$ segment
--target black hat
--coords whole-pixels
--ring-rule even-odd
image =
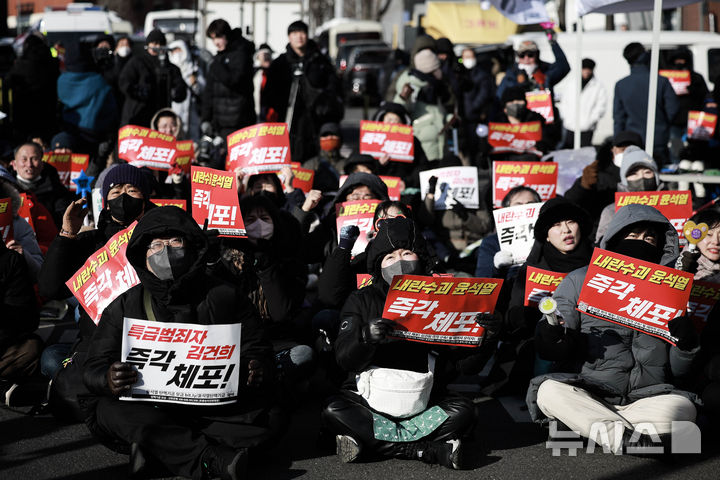
[[[339,124],[334,122],[325,123],[320,127],[319,134],[320,137],[324,136],[333,135],[340,137],[342,136]]]
[[[351,173],[353,167],[357,165],[365,165],[369,167],[372,172],[376,172],[378,165],[378,161],[373,157],[367,154],[353,153],[346,161],[344,167],[344,173],[348,175]]]
[[[521,100],[525,101],[526,97],[525,95],[526,91],[523,87],[519,86],[512,86],[504,89],[501,99],[501,103],[503,106],[509,102],[517,100]]]
[[[582,60],[582,69],[587,69],[594,70],[594,69],[596,65],[595,61],[589,58],[585,58],[583,59]]]
[[[565,220],[575,220],[580,226],[580,237],[588,237],[591,232],[592,226],[587,212],[573,203],[564,198],[559,196],[551,199],[544,203],[540,210],[534,229],[534,235],[536,240],[540,242],[545,242],[550,228],[556,223]]]
[[[288,35],[293,32],[299,31],[303,31],[307,34],[309,29],[307,24],[300,20],[299,20],[292,22],[288,27],[287,31]]]
[[[643,141],[641,135],[635,132],[631,131],[621,131],[613,137],[613,146],[618,147],[626,147],[632,145],[642,148],[643,146]]]
[[[436,40],[436,49],[437,53],[444,53],[450,55],[454,54],[452,42],[447,38],[443,37]]]
[[[147,35],[146,40],[146,44],[157,43],[164,47],[167,43],[166,38],[163,32],[158,29],[154,29]]]
[[[367,257],[367,264],[368,272],[378,278],[380,274],[380,264],[384,256],[398,249],[406,249],[416,252],[416,235],[414,222],[410,219],[399,217],[388,219],[380,224],[380,227],[376,235],[366,249]]]
[[[102,186],[102,198],[106,199],[111,188],[115,185],[130,184],[138,188],[142,193],[144,198],[148,200],[150,196],[152,185],[147,175],[140,169],[129,164],[118,164],[110,168],[104,178]]]

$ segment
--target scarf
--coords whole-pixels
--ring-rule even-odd
[[[713,261],[701,254],[697,261],[698,267],[693,279],[715,282],[720,282],[720,263]]]
[[[582,238],[580,242],[574,250],[566,254],[564,254],[558,250],[549,242],[540,242],[536,241],[527,260],[527,265],[543,268],[560,273],[568,273],[577,269],[588,265],[592,255],[593,247],[592,243],[586,238]]]

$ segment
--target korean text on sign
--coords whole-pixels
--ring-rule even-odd
[[[536,112],[545,118],[547,124],[552,124],[554,121],[554,114],[552,102],[551,90],[545,89],[543,90],[536,90],[525,93],[527,109]]]
[[[338,241],[342,227],[349,225],[357,225],[360,231],[360,234],[353,247],[351,254],[353,257],[363,252],[369,242],[368,235],[372,230],[372,223],[376,207],[381,202],[377,200],[360,200],[356,201],[345,202],[337,206],[336,217],[336,222]]]
[[[13,218],[12,203],[11,198],[0,198],[0,236],[3,243],[6,243],[14,239]]]
[[[460,203],[468,209],[475,209],[479,208],[479,199],[478,176],[476,167],[446,167],[420,172],[421,194],[423,199],[428,192],[429,188],[429,179],[433,176],[438,178],[435,193],[435,210],[450,210],[456,203]]]
[[[244,237],[246,233],[240,210],[239,202],[237,193],[236,178],[234,173],[203,167],[192,166],[191,174],[192,217],[202,227],[207,219],[208,223],[207,229],[218,229],[220,236],[237,237]]]
[[[360,126],[360,153],[370,155],[376,158],[380,158],[387,154],[392,161],[404,162],[411,163],[414,159],[414,143],[413,130],[412,126],[400,124],[392,124],[372,121],[362,120]]]
[[[65,187],[73,191],[77,190],[77,185],[72,180],[78,177],[81,171],[87,171],[89,160],[89,155],[73,153],[66,153],[44,152],[42,160],[56,168],[60,179]]]
[[[534,242],[534,226],[537,220],[542,203],[531,203],[533,204],[520,205],[493,210],[497,234],[501,250],[509,252],[513,255],[513,260],[518,264],[523,263],[529,254]]]
[[[179,323],[162,323],[125,317],[123,328],[122,361],[133,365],[138,372],[140,380],[132,388],[129,394],[119,397],[123,400],[163,402],[202,405],[231,403],[238,399],[241,335],[241,324],[229,324],[203,325]]]
[[[465,346],[478,346],[481,342],[485,330],[474,321],[479,313],[493,313],[504,280],[496,279],[470,278],[456,278],[409,275],[400,275],[394,277],[389,290],[382,317],[394,321],[400,326],[390,334],[392,336],[418,342]]]
[[[708,316],[720,298],[720,284],[699,280],[694,280],[688,304],[688,313],[696,327],[698,334],[702,332],[708,320]]]
[[[493,203],[496,208],[501,207],[503,198],[513,188],[519,185],[523,185],[536,191],[543,201],[556,197],[556,190],[558,174],[558,164],[554,162],[528,162],[496,161],[493,165]]]
[[[596,248],[593,253],[578,301],[577,310],[593,316],[635,329],[663,339],[674,345],[676,339],[670,335],[667,324],[671,320],[684,314],[693,284],[692,274]]]
[[[176,166],[177,148],[175,137],[146,128],[133,125],[128,125],[121,128],[118,133],[118,156],[132,165],[139,167],[145,167],[155,170],[171,170]]]
[[[524,306],[536,307],[542,298],[552,295],[562,281],[567,275],[567,273],[560,273],[537,268],[529,265],[527,267],[525,290],[525,295]]]
[[[490,122],[489,125],[488,143],[492,146],[495,153],[510,152],[520,153],[529,152],[541,157],[543,153],[535,149],[536,142],[542,140],[542,129],[540,121],[515,124],[507,123],[498,123]]]
[[[616,192],[615,197],[615,207],[616,211],[622,207],[629,204],[640,204],[654,207],[668,219],[682,238],[682,230],[683,226],[687,220],[692,214],[692,196],[689,190],[681,191],[656,191],[634,192]]]
[[[127,260],[126,253],[128,243],[137,222],[135,222],[126,229],[116,234],[100,249],[88,258],[84,265],[65,283],[94,322],[98,323],[105,308],[120,295],[140,282],[134,269]]]
[[[279,170],[282,166],[291,164],[288,127],[285,123],[262,123],[241,129],[227,136],[228,152],[226,162],[226,170],[231,171],[241,168],[245,173],[250,174]]]
[[[668,79],[676,95],[680,96],[689,94],[688,88],[691,83],[691,76],[689,70],[680,70],[660,69],[658,74]]]
[[[688,111],[687,132],[688,138],[696,140],[709,140],[713,135],[717,126],[717,115],[702,111],[692,111]]]

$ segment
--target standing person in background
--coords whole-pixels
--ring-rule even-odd
[[[595,63],[592,59],[586,58],[582,60],[582,68],[581,72],[582,80],[581,92],[578,98],[576,94],[576,81],[570,82],[569,87],[566,88],[558,107],[563,121],[564,133],[564,143],[563,148],[572,149],[574,145],[574,132],[578,127],[581,132],[581,147],[592,145],[593,134],[598,123],[607,111],[608,98],[604,87],[594,75]],[[580,116],[576,119],[576,97],[580,104]]]
[[[260,45],[254,57],[254,63],[255,73],[253,79],[253,85],[254,91],[253,95],[256,115],[258,119],[264,118],[266,114],[261,105],[262,92],[266,86],[267,80],[267,72],[272,62],[272,54],[274,53],[271,47],[265,43]]]
[[[495,94],[496,86],[493,77],[490,72],[491,64],[488,58],[484,56],[478,59],[473,48],[466,47],[462,52],[462,64],[467,71],[464,77],[465,82],[463,89],[466,93],[463,97],[463,122],[464,142],[462,150],[466,157],[471,159],[479,153],[480,140],[476,132],[478,124],[487,122],[491,117],[495,108]]]
[[[170,43],[169,48],[168,58],[171,63],[178,67],[187,86],[189,93],[183,102],[173,102],[172,108],[178,115],[182,121],[182,125],[181,130],[183,138],[189,138],[197,142],[200,138],[200,97],[205,86],[205,77],[184,40],[176,40]]]

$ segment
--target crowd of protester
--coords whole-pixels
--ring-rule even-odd
[[[615,86],[612,139],[592,138],[599,120],[610,111],[605,87],[593,77],[594,61],[583,60],[580,118],[576,118],[573,94],[551,104],[554,122],[527,107],[526,92],[552,89],[571,71],[562,49],[549,31],[554,64],[540,60],[538,44],[524,40],[514,50],[514,62],[501,72],[496,58],[465,48],[458,59],[451,41],[419,35],[404,66],[401,53],[395,54],[385,99],[371,118],[379,122],[413,126],[414,154],[410,163],[348,151],[341,125],[345,110],[338,72],[299,20],[289,25],[287,50],[274,57],[268,45],[256,46],[223,20],[215,20],[206,29],[218,53],[204,69],[182,41],[169,43],[159,29],[148,33],[143,52],[131,54],[130,39],[106,37],[67,45],[60,63],[40,36],[29,35],[9,77],[15,104],[12,145],[0,160],[0,197],[10,198],[14,240],[0,243],[0,401],[10,408],[42,405],[62,419],[85,422],[95,437],[109,448],[129,454],[134,474],[154,469],[192,478],[240,478],[246,466],[283,436],[300,398],[322,403],[321,430],[334,439],[340,460],[350,463],[375,456],[411,459],[461,469],[481,406],[447,387],[462,375],[474,377],[489,366],[481,387],[487,395],[526,395],[533,420],[555,420],[588,438],[596,421],[625,430],[602,444],[616,453],[639,442],[635,424],[651,420],[662,438],[673,421],[717,421],[720,410],[720,341],[714,310],[699,333],[686,315],[668,323],[676,344],[575,310],[594,246],[647,262],[673,266],[678,262],[697,279],[720,282],[720,209],[707,205],[691,218],[710,230],[697,251],[680,251],[677,230],[656,208],[632,204],[615,211],[615,191],[662,191],[659,173],[668,164],[691,170],[693,161],[712,162],[717,151],[717,137],[701,140],[683,138],[689,110],[717,111],[716,95],[694,71],[689,94],[677,96],[666,79],[659,78],[654,157],[644,151],[649,55],[640,44],[629,44],[623,53],[632,71]],[[117,130],[124,125],[139,125],[197,143],[196,164],[224,170],[227,134],[264,121],[289,124],[291,160],[314,172],[314,185],[307,194],[292,185],[292,170],[249,175],[234,171],[247,238],[216,237],[180,208],[156,206],[150,199],[183,199],[192,206],[188,174],[140,169],[118,159]],[[136,368],[120,359],[124,320],[128,318],[191,324],[242,324],[239,401],[222,407],[197,407],[119,400],[140,379]],[[458,348],[392,339],[393,322],[381,317],[390,283],[400,273],[505,279],[495,311],[476,317],[487,333],[478,348]],[[568,146],[579,128],[583,147],[596,143],[595,156],[564,195],[544,202],[534,227],[534,245],[525,261],[501,249],[493,219],[491,171],[494,162],[534,160]],[[110,304],[96,324],[65,284],[112,237],[137,221],[127,247],[127,259],[140,281]],[[411,418],[397,418],[371,407],[357,391],[357,376],[374,367],[433,374],[434,382],[426,408]],[[421,183],[420,171],[459,166],[477,167],[480,205],[439,210],[434,200],[445,193],[436,176]],[[103,205],[94,219],[89,200],[70,191],[42,154],[53,151],[86,154]],[[554,294],[563,323],[558,325],[524,303],[527,267],[568,274]],[[482,131],[487,123],[541,122],[542,138],[524,150],[496,150]],[[64,304],[79,326],[73,343],[44,343],[36,333],[42,308]],[[367,239],[356,226],[337,228],[338,206],[356,200],[379,200]],[[516,186],[502,200],[502,208],[541,202],[540,194],[527,186]],[[692,56],[681,48],[671,56],[675,68],[692,70]],[[400,178],[401,197],[392,201],[381,175]],[[371,284],[358,289],[357,274],[370,274]],[[705,190],[697,187],[693,201],[698,208],[705,199]],[[363,252],[351,254],[359,239],[368,243]]]

